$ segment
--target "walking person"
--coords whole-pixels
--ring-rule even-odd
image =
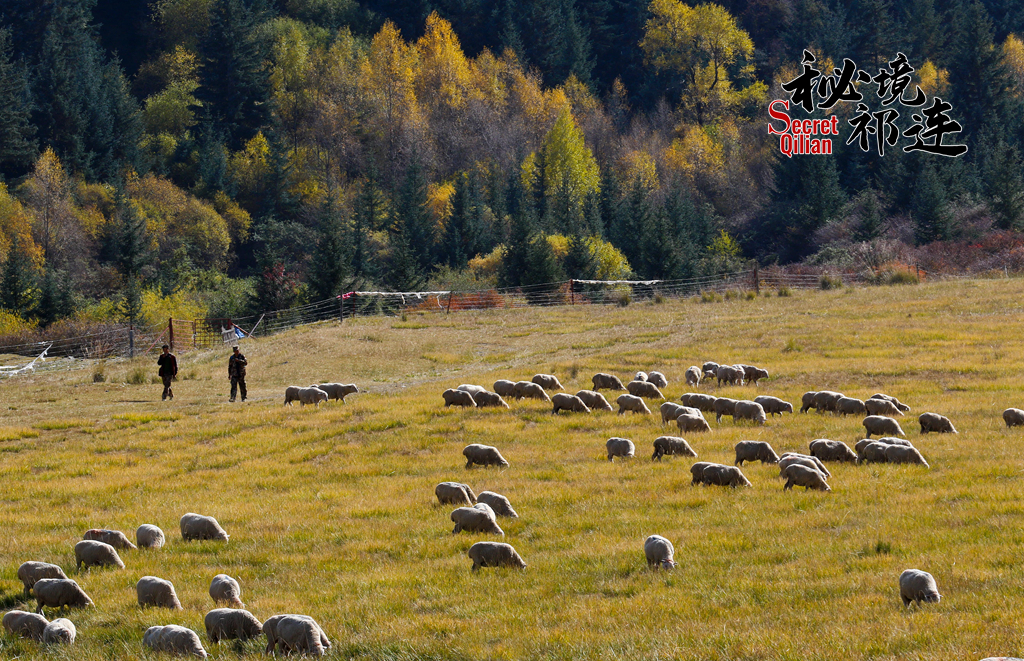
[[[162,380],[164,388],[162,396],[162,400],[170,399],[173,400],[173,392],[171,387],[172,381],[176,378],[178,370],[176,358],[169,350],[169,345],[165,344],[162,347],[162,353],[158,358],[157,363],[159,367],[159,375]]]
[[[228,366],[228,375],[231,383],[230,402],[234,402],[236,398],[236,392],[240,389],[241,399],[242,402],[246,401],[247,393],[245,380],[247,361],[243,354],[239,350],[239,346],[232,346],[233,354],[229,357]]]

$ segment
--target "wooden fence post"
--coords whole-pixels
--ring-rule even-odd
[[[571,304],[571,305],[575,305],[574,284],[574,279],[570,279],[569,284],[570,284]]]
[[[168,321],[169,347],[170,350],[173,354],[174,348],[174,338],[173,323],[173,319],[169,317]]]
[[[758,263],[755,261],[753,265],[753,271],[754,289],[756,294],[760,296]]]
[[[446,317],[450,312],[451,307],[453,291],[450,290],[449,293],[446,312]]]

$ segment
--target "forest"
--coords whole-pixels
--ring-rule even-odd
[[[328,298],[355,289],[410,291],[432,288],[471,290],[590,278],[679,279],[735,270],[750,262],[873,273],[908,262],[932,272],[1024,271],[1024,183],[1021,159],[1024,113],[1024,5],[1006,0],[740,0],[701,4],[661,0],[4,0],[0,10],[0,333],[72,323],[239,316]],[[792,97],[783,85],[799,77],[806,50],[827,75],[848,60],[872,77],[902,55],[911,66],[912,90],[951,104],[948,116],[961,130],[944,138],[968,148],[955,158],[888,146],[883,154],[847,141],[858,112],[854,103],[790,110],[791,116],[838,121],[832,156],[786,156],[769,130],[768,103]],[[905,135],[914,122],[907,108],[891,124]],[[850,87],[873,98],[875,85],[862,78]]]

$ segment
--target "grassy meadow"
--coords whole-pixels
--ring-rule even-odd
[[[203,623],[210,579],[221,571],[239,579],[247,608],[261,620],[284,611],[315,616],[335,645],[328,657],[351,659],[739,659],[764,660],[925,659],[945,661],[1024,653],[1024,429],[1006,430],[1000,414],[1008,406],[1024,408],[1024,281],[1012,279],[814,292],[707,303],[690,300],[628,305],[360,318],[300,329],[247,343],[249,402],[228,404],[227,350],[181,354],[175,401],[161,403],[154,359],[105,363],[106,382],[93,383],[97,363],[0,381],[0,606],[24,607],[15,570],[25,560],[56,562],[90,594],[98,607],[71,613],[79,634],[74,650],[48,650],[3,633],[0,658],[151,659],[140,640],[148,625],[177,623],[196,629],[214,659],[261,655],[264,642],[208,644]],[[628,380],[635,371],[658,369],[671,380],[665,396],[679,401],[686,367],[706,361],[760,365],[772,374],[756,388],[701,386],[701,392],[747,399],[771,393],[797,405],[806,390],[832,389],[863,399],[881,390],[913,407],[900,424],[931,465],[830,465],[832,493],[784,491],[775,466],[746,465],[752,489],[690,487],[689,457],[650,461],[654,437],[679,433],[654,416],[551,415],[549,406],[534,400],[511,402],[511,410],[444,410],[444,388],[552,373],[573,393],[600,370]],[[489,535],[451,535],[450,506],[437,506],[433,486],[448,479],[507,495],[521,518],[498,521],[529,568],[471,571],[466,549]],[[816,437],[854,442],[864,436],[860,418],[796,413],[757,426],[710,419],[713,433],[686,435],[701,459],[732,464],[734,443],[746,439],[768,440],[778,452],[806,449]],[[161,550],[121,552],[127,569],[76,572],[72,547],[91,526],[134,532],[142,522],[160,525],[169,540]],[[363,392],[318,408],[282,405],[284,387],[319,381],[356,382]],[[904,610],[896,580],[906,567],[932,572],[943,595],[942,603]],[[133,584],[144,574],[171,580],[186,610],[139,609]],[[189,511],[215,516],[231,535],[230,543],[182,543],[177,519]],[[647,570],[641,544],[654,532],[673,540],[679,565],[673,573]],[[512,465],[506,470],[465,469],[461,448],[474,442],[497,446]],[[960,434],[920,436],[916,416],[926,410],[948,415]],[[603,446],[610,436],[630,437],[638,448],[634,461],[608,463]],[[147,370],[146,384],[128,385],[138,367]]]

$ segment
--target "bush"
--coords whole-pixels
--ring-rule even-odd
[[[700,293],[700,298],[701,302],[706,303],[710,303],[719,302],[723,301],[723,297],[719,294],[713,291],[705,291]]]
[[[656,294],[653,300],[655,304],[663,304],[667,302],[667,298],[661,294]]]
[[[792,296],[792,290],[787,286],[780,286],[777,291],[777,297],[788,297]]]
[[[841,277],[837,276],[833,276],[826,274],[822,274],[819,281],[820,290],[830,290],[842,288],[843,284]]]
[[[786,343],[783,348],[783,352],[788,352],[801,351],[802,347],[798,344],[796,340],[791,338]]]
[[[96,365],[93,373],[92,378],[93,383],[100,383],[106,381],[105,366],[106,360],[101,360]]]
[[[745,299],[748,300],[754,300],[758,297],[757,296],[756,292],[752,291],[747,291],[745,295]]]
[[[738,291],[732,290],[727,290],[724,294],[724,300],[731,300],[738,299],[740,295]]]
[[[615,296],[614,300],[616,304],[620,307],[624,307],[628,306],[631,302],[631,297],[629,293],[625,292],[621,292]]]
[[[134,385],[141,385],[146,384],[149,380],[146,368],[139,367],[131,370],[127,376],[127,383]]]
[[[916,273],[914,273],[907,271],[894,271],[889,273],[886,279],[886,284],[893,285],[919,284],[920,280]]]

